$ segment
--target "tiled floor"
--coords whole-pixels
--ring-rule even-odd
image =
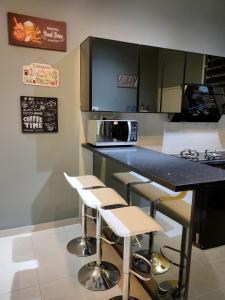
[[[0,238],[0,300],[86,300],[91,299],[106,300],[113,296],[121,294],[121,284],[106,292],[92,292],[85,289],[80,285],[77,279],[77,273],[81,266],[88,262],[95,260],[95,256],[87,258],[78,258],[68,253],[66,249],[67,242],[76,236],[79,236],[81,232],[81,226],[78,224],[44,230],[12,236]],[[104,258],[114,263],[121,269],[122,267],[122,262],[111,246],[104,244],[103,248]],[[149,300],[150,298],[142,289],[139,283],[133,279],[131,287],[133,295],[142,300]],[[89,231],[93,231],[93,225],[89,227]]]
[[[201,250],[195,247],[192,247],[192,255],[190,279],[189,290],[189,295],[188,299],[193,300],[225,300],[225,246],[222,246],[211,249],[205,250]],[[166,229],[165,233],[156,235],[155,243],[155,247],[159,249],[160,245],[165,244],[172,246],[179,249],[180,244],[181,226],[164,216],[159,213],[157,215],[157,221]],[[178,274],[178,268],[174,266],[171,266],[170,270],[166,273],[157,276],[156,279],[159,283],[165,279],[171,278],[172,279],[177,278]],[[178,261],[177,258],[179,257],[175,254],[170,256],[174,261]]]
[[[108,291],[104,292],[92,292],[85,289],[78,283],[77,274],[80,267],[86,263],[94,260],[95,256],[87,258],[78,258],[68,253],[66,249],[67,242],[81,233],[81,226],[77,224],[14,235],[0,238],[0,300],[86,300],[91,299],[106,300],[115,295],[121,294],[121,280],[119,285]],[[225,245],[214,249],[202,251],[193,247],[190,283],[189,300],[221,300],[225,299]],[[178,247],[180,240],[180,229],[178,225],[158,213],[157,219],[166,230],[166,234],[158,234],[156,237],[156,249],[160,244],[165,243]],[[122,262],[112,247],[104,243],[103,247],[103,259],[108,260],[117,265],[120,270],[122,269]],[[131,291],[132,295],[137,297],[141,300],[149,300],[150,298],[137,281],[132,276]],[[166,274],[161,275],[156,278],[158,282],[166,278],[173,278],[177,276],[178,272],[176,267],[172,266]],[[89,232],[94,234],[94,226],[90,222],[89,227]]]

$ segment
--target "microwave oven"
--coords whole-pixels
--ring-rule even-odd
[[[113,146],[134,145],[137,143],[137,136],[138,122],[134,120],[88,120],[87,137],[87,142],[95,146]]]

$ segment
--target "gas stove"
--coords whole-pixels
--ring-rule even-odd
[[[174,156],[178,157],[192,161],[196,162],[200,162],[208,164],[217,164],[217,165],[221,164],[225,164],[225,153],[224,151],[208,150],[203,151],[205,152],[200,152],[196,150],[190,149],[185,149],[181,151],[180,154],[175,154]]]

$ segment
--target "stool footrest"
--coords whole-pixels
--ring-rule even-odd
[[[88,214],[85,214],[85,216],[93,220],[96,220],[96,217],[94,217]]]
[[[130,268],[130,272],[138,278],[143,281],[147,281],[151,280],[152,276],[148,277],[142,276],[136,272],[131,269]]]
[[[111,245],[115,245],[116,243],[116,241],[111,241],[106,238],[102,236],[101,235],[101,239],[107,243]]]
[[[170,246],[165,245],[160,247],[160,252],[162,256],[166,259],[172,264],[175,266],[179,267],[180,268],[184,268],[184,266],[182,266],[178,263],[175,262],[170,259],[163,253],[163,249],[168,249],[176,252],[180,254],[181,252],[181,251],[177,249]]]
[[[148,264],[150,268],[150,276],[142,276],[136,272],[131,269],[130,268],[130,272],[140,279],[144,281],[148,281],[151,280],[152,276],[151,271],[151,262],[143,256],[139,254],[135,253],[131,254],[134,255],[132,256],[138,259],[141,259],[142,260]]]

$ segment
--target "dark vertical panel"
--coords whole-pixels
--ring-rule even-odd
[[[139,111],[158,112],[160,106],[158,102],[160,101],[161,85],[162,61],[160,55],[160,48],[147,46],[140,46],[140,69],[139,78],[140,76],[139,85]]]
[[[90,109],[90,60],[90,38],[87,38],[80,46],[80,84],[81,106],[81,110],[84,110],[89,111]]]
[[[92,110],[129,112],[137,112],[137,87],[118,87],[118,76],[123,75],[138,76],[139,50],[139,45],[103,39],[94,38],[92,46]]]
[[[164,62],[163,82],[162,91],[162,107],[161,112],[180,112],[181,110],[182,93],[184,81],[185,63],[185,52],[175,50],[165,49],[163,50]]]

